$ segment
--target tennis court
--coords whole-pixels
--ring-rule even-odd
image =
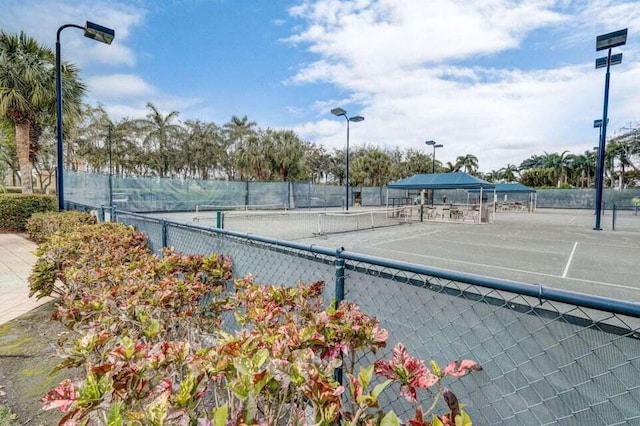
[[[425,222],[355,233],[301,240],[305,242],[329,247],[343,246],[349,250],[382,257],[447,269],[544,285],[563,289],[640,302],[640,217],[628,211],[618,213],[616,231],[611,231],[611,215],[605,215],[602,221],[603,231],[593,231],[594,217],[590,210],[545,210],[533,214],[523,213],[497,214],[494,223],[481,225]]]
[[[291,239],[301,242],[327,247],[343,247],[349,250],[371,255],[441,268],[544,285],[563,289],[640,302],[640,217],[629,211],[618,212],[615,232],[611,230],[612,222],[611,211],[604,215],[601,223],[604,231],[593,231],[594,221],[593,212],[585,210],[540,209],[535,213],[497,213],[493,223],[479,225],[470,223],[417,221],[413,218],[384,217],[373,230],[368,228],[369,216],[356,214],[370,209],[354,208],[347,219],[340,216],[340,209],[315,211],[305,210],[282,212],[247,212],[243,215],[230,211],[225,217],[225,228],[282,239]],[[319,235],[319,219],[326,219],[325,213],[337,214],[337,220],[349,229],[354,229],[354,220],[361,220],[362,231]],[[167,219],[215,227],[215,214],[203,215],[194,223],[194,212],[162,213]],[[339,224],[333,230],[339,232]]]

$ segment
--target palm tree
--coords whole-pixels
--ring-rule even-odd
[[[246,115],[241,118],[237,116],[233,115],[228,123],[225,123],[223,126],[226,157],[224,161],[224,166],[228,180],[236,178],[236,173],[238,172],[238,168],[235,163],[235,157],[234,153],[240,143],[247,138],[254,136],[258,133],[256,129],[257,123],[253,121],[250,121]]]
[[[507,182],[513,182],[517,180],[516,175],[519,172],[518,167],[513,164],[507,164],[504,168],[500,170],[501,173],[499,178]]]
[[[561,153],[547,153],[546,151],[542,157],[543,167],[553,169],[554,179],[557,183],[559,189],[563,181],[566,177],[566,172],[568,168],[569,162],[567,157],[567,153],[570,152],[566,150]]]
[[[569,164],[569,170],[574,173],[571,180],[574,185],[578,187],[583,187],[587,188],[590,187],[591,178],[595,173],[596,162],[595,157],[592,151],[585,151],[584,154],[577,155],[571,154],[567,156]]]
[[[538,155],[532,155],[531,157],[521,162],[519,169],[522,172],[536,168],[540,168],[544,167],[544,161],[542,156]]]
[[[460,164],[456,162],[455,164],[450,162],[447,162],[443,169],[445,173],[455,172],[459,171],[461,166]]]
[[[236,148],[233,154],[233,161],[237,169],[240,173],[240,180],[249,180],[266,181],[270,179],[271,171],[271,167],[269,154],[274,149],[270,144],[270,139],[261,134],[253,134],[248,137],[244,138],[237,142]]]
[[[354,178],[352,183],[355,185],[366,185],[379,186],[387,184],[391,179],[391,160],[389,156],[377,148],[364,151],[356,157],[353,163],[353,173]]]
[[[133,120],[131,124],[141,135],[143,139],[143,145],[151,155],[151,158],[153,162],[152,167],[157,172],[159,177],[165,177],[170,175],[170,170],[174,164],[172,164],[173,155],[180,138],[185,134],[184,129],[178,124],[172,123],[177,118],[179,113],[176,110],[164,115],[160,112],[154,104],[149,101],[146,105],[150,111],[144,119]]]
[[[305,142],[294,132],[290,130],[275,130],[267,129],[265,137],[270,148],[266,150],[270,158],[272,166],[272,171],[279,176],[282,182],[287,181],[293,176],[300,174],[303,169],[303,162],[305,150]]]
[[[49,49],[39,45],[37,41],[24,33],[12,34],[0,30],[0,115],[9,118],[15,126],[15,142],[20,171],[22,189],[24,193],[32,193],[32,161],[37,152],[38,142],[43,126],[52,125],[55,117],[56,93],[55,86],[55,54]],[[77,67],[65,63],[61,66],[63,106],[63,115],[66,121],[75,120],[79,115],[81,100],[86,88],[79,79]]]
[[[457,157],[456,161],[462,168],[463,166],[466,173],[473,173],[478,167],[478,159],[475,155],[471,154],[466,155]]]
[[[216,170],[221,166],[225,156],[222,133],[222,129],[213,123],[202,122],[198,120],[189,120],[184,123],[187,131],[187,136],[183,139],[180,147],[181,167],[188,170],[191,177],[197,177],[206,180],[211,176],[215,175]],[[188,173],[184,169],[183,174]]]
[[[493,182],[493,183],[497,182],[501,179],[502,173],[502,169],[498,170],[492,170],[488,173],[484,175],[483,179],[489,182]]]

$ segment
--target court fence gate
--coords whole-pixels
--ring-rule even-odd
[[[68,203],[67,208],[86,211],[95,210],[102,219],[106,217],[134,227],[147,235],[150,248],[157,253],[169,245],[184,254],[208,254],[214,251],[231,257],[235,277],[255,274],[256,283],[294,285],[298,282],[326,281],[325,296],[328,303],[345,299],[359,304],[364,312],[376,317],[389,332],[388,351],[398,342],[404,342],[410,354],[426,361],[433,359],[442,365],[455,359],[474,359],[484,369],[446,384],[460,399],[476,425],[640,425],[640,304],[513,281],[457,272],[359,254],[338,248],[332,249],[159,219],[124,211]],[[400,399],[380,402],[385,409],[390,406],[403,418],[409,417],[408,406]],[[362,359],[369,364],[374,359]]]

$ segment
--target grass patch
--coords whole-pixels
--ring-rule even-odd
[[[12,413],[11,409],[7,406],[2,404],[0,404],[0,426],[12,426],[16,425],[17,416],[16,415]]]
[[[0,326],[0,426],[15,426],[23,424],[56,425],[62,416],[58,411],[41,411],[40,398],[49,390],[66,378],[74,376],[75,372],[68,369],[52,374],[52,370],[61,360],[55,356],[58,334],[64,330],[60,324],[49,320],[53,302],[49,302],[18,318]]]

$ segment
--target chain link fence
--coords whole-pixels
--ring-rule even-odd
[[[364,312],[377,317],[390,334],[387,348],[376,357],[386,356],[397,342],[403,342],[412,355],[426,360],[435,359],[441,366],[455,359],[472,359],[482,364],[483,370],[445,384],[459,397],[476,425],[640,425],[640,304],[517,282],[448,271],[336,250],[157,219],[117,210],[114,216],[117,221],[134,226],[148,236],[151,248],[157,253],[165,246],[171,246],[180,252],[190,254],[207,254],[215,252],[231,257],[235,277],[253,274],[257,283],[289,285],[319,280],[326,281],[325,296],[327,303],[344,298],[359,304]],[[380,402],[405,418],[409,417],[409,406],[402,400],[384,400]],[[425,390],[419,397],[427,407],[432,396]],[[374,361],[370,354],[357,361],[363,365]],[[75,205],[77,209],[90,211],[90,207]]]
[[[305,182],[256,182],[167,178],[109,176],[105,174],[85,173],[65,170],[65,200],[90,206],[109,205],[110,195],[115,206],[123,210],[141,212],[195,211],[197,205],[237,206],[252,205],[280,205],[289,208],[313,208],[344,207],[346,192],[343,186]],[[373,206],[414,204],[420,195],[420,191],[389,189],[384,186],[372,187],[353,186],[349,191],[349,205]],[[594,207],[595,189],[545,189],[537,190],[537,208],[567,208],[590,209]],[[633,198],[640,199],[640,188],[628,188],[624,190],[605,188],[603,194],[604,209],[611,209],[614,202],[619,210],[634,210]],[[433,197],[434,204],[465,204],[477,199],[478,195],[465,190],[436,190],[427,192],[427,199]],[[498,202],[528,202],[528,194],[498,194]],[[487,194],[489,201],[493,201],[493,194],[490,190]],[[109,178],[112,189],[109,194]]]

